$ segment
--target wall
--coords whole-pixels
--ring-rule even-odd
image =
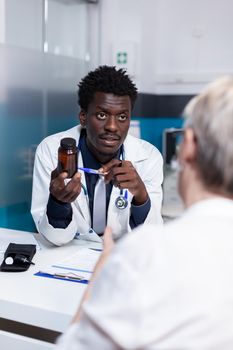
[[[101,62],[111,64],[115,63],[112,56],[112,43],[135,43],[135,70],[134,75],[141,92],[147,93],[170,94],[196,94],[204,84],[219,75],[227,73],[233,73],[233,46],[232,42],[233,24],[232,18],[233,4],[231,0],[152,0],[101,0],[101,7]]]
[[[233,0],[112,0],[101,0],[101,42],[100,63],[105,64],[112,64],[121,67],[126,67],[136,83],[140,92],[138,101],[132,115],[140,121],[142,138],[154,143],[161,151],[162,143],[162,136],[164,128],[183,126],[179,118],[186,103],[208,82],[222,74],[233,74],[233,43],[232,39],[233,29],[232,15],[233,11]],[[121,51],[127,51],[129,60],[127,64],[118,64],[116,54]]]

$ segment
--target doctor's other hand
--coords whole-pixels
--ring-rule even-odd
[[[99,274],[103,268],[109,256],[110,255],[115,244],[113,240],[112,231],[111,227],[106,227],[103,238],[103,250],[95,266],[88,285],[84,292],[81,302],[80,302],[78,310],[72,321],[72,323],[74,323],[79,322],[81,317],[82,317],[83,311],[83,306],[84,302],[88,300],[90,298],[95,279],[96,279]]]
[[[113,239],[113,235],[112,230],[111,228],[107,226],[104,232],[103,239],[103,253],[107,254],[108,255],[112,250],[115,244]]]
[[[112,182],[114,186],[120,189],[126,189],[130,191],[133,196],[133,204],[138,205],[142,205],[147,201],[149,197],[145,186],[141,178],[138,174],[136,170],[130,161],[114,159],[109,162],[103,165],[101,170],[104,174],[106,171],[105,179],[106,183]]]
[[[103,250],[95,266],[91,279],[91,281],[96,278],[97,274],[101,271],[106,262],[107,259],[111,253],[113,248],[115,244],[113,238],[112,230],[111,228],[107,226],[105,229],[103,237]]]
[[[51,194],[58,200],[65,203],[72,203],[79,195],[81,191],[81,175],[79,172],[75,173],[73,177],[71,178],[69,182],[65,181],[66,180],[68,175],[67,172],[58,173],[57,169],[56,169],[52,171],[51,176],[50,186],[49,189]]]

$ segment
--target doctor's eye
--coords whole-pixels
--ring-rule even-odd
[[[122,113],[123,114],[119,114],[117,117],[119,121],[125,121],[129,118],[128,117],[126,114]]]
[[[99,120],[105,120],[107,117],[106,113],[102,112],[98,112],[96,115]]]

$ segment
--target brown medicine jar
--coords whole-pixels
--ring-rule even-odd
[[[60,142],[60,146],[58,149],[58,169],[59,173],[66,171],[68,174],[68,178],[71,178],[77,171],[77,153],[78,155],[76,144],[76,140],[72,138],[62,138]]]

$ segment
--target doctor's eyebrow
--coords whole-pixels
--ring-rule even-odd
[[[97,112],[101,111],[107,114],[108,114],[111,112],[105,108],[100,106],[95,106],[97,107],[95,108],[100,110]],[[125,113],[129,113],[129,109],[126,109],[122,110],[116,113],[118,114]]]

